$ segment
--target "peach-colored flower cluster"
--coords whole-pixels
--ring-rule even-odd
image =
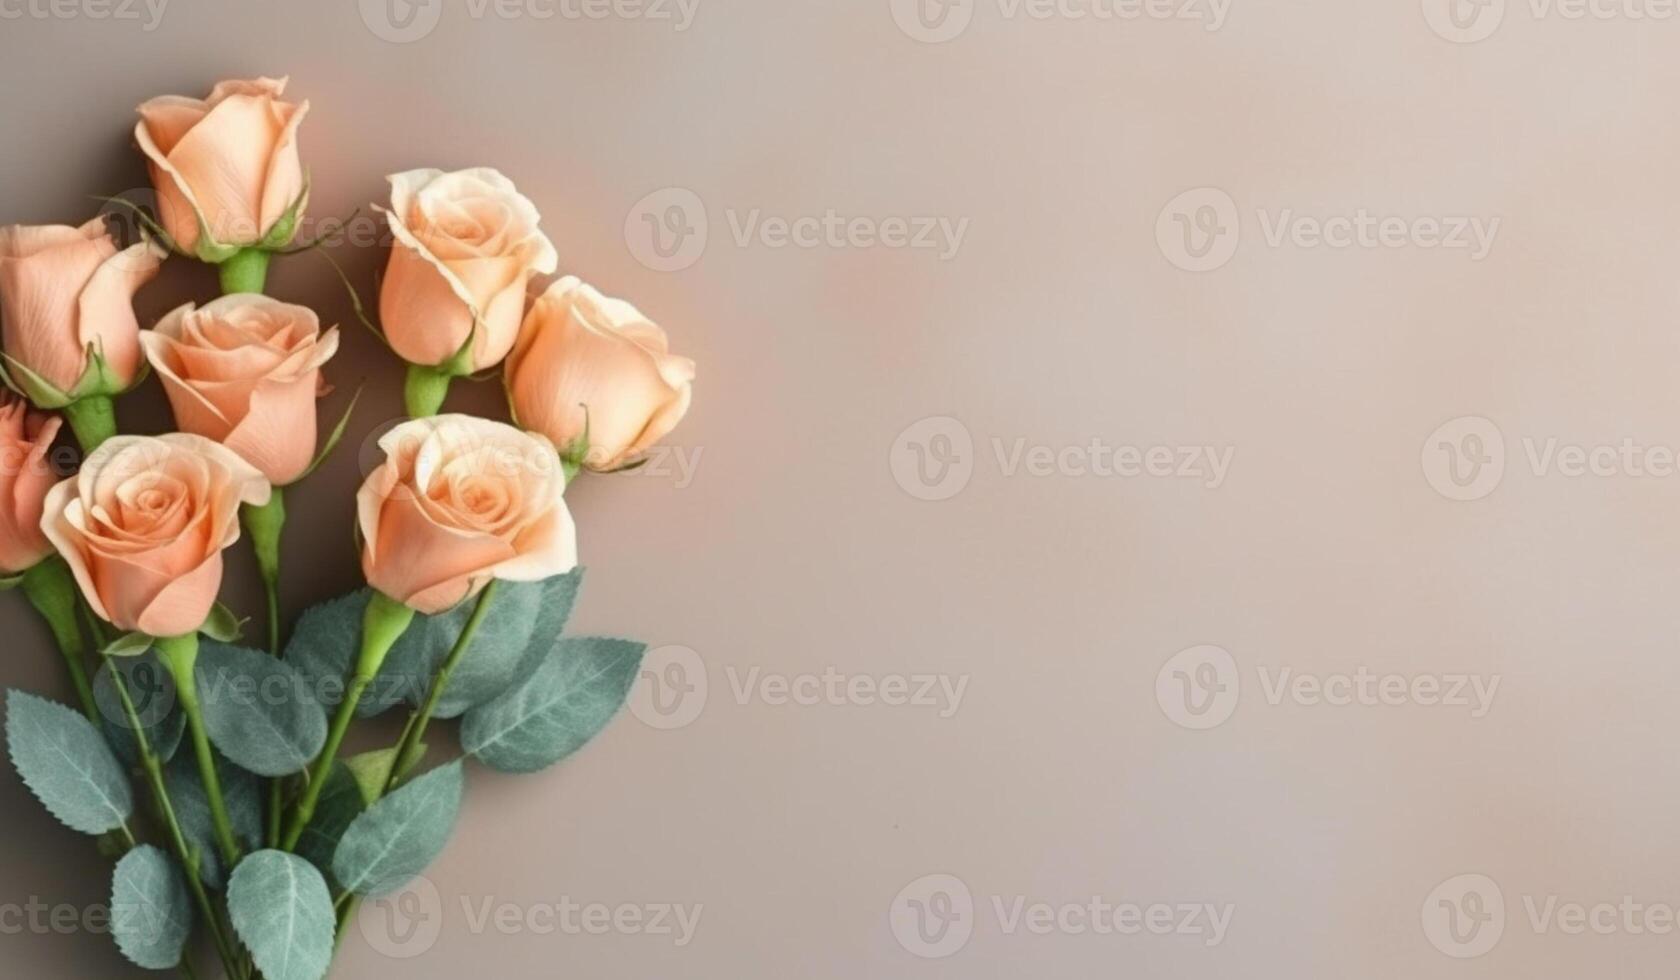
[[[535,772],[577,750],[627,697],[645,647],[628,641],[557,636],[577,585],[578,533],[563,494],[577,472],[630,469],[686,416],[696,368],[638,308],[565,275],[534,203],[494,168],[396,173],[384,213],[392,238],[373,327],[406,365],[404,420],[378,438],[383,457],[339,510],[354,521],[365,588],[307,612],[285,645],[279,589],[287,489],[311,475],[347,429],[349,410],[323,440],[318,410],[342,336],[313,309],[265,294],[268,266],[304,232],[311,185],[298,142],[309,104],[285,100],[286,78],[221,81],[202,99],[166,95],[141,104],[133,134],[155,185],[155,214],[139,207],[141,232],[125,243],[99,219],[80,225],[0,226],[0,585],[19,588],[52,629],[83,714],[27,696],[6,698],[9,754],[22,779],[67,826],[125,845],[109,895],[157,914],[112,919],[118,948],[139,966],[193,974],[191,934],[205,930],[227,976],[322,980],[355,897],[384,894],[435,856],[460,800],[460,762],[419,774],[429,724],[452,682],[471,689],[459,739],[466,753],[500,772]],[[427,631],[405,657],[419,684],[406,727],[393,749],[340,762],[345,735],[389,657],[416,622]],[[267,598],[268,653],[239,645],[244,620],[221,603],[229,546],[247,537]],[[115,658],[154,653],[171,680],[180,747],[156,745]],[[135,300],[170,254],[216,266],[222,292],[142,318]],[[452,379],[501,369],[512,423],[441,411]],[[171,408],[176,432],[123,433],[116,400],[154,376]],[[236,772],[270,781],[259,835],[235,826],[223,781]],[[144,770],[164,845],[143,844],[119,750]],[[471,662],[482,625],[496,618],[485,666]],[[170,751],[191,754],[196,770],[163,775]],[[183,776],[199,811],[184,819]],[[81,447],[76,451],[54,443],[67,430]],[[316,819],[329,791],[334,819]]]

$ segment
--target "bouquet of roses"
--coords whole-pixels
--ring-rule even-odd
[[[284,101],[285,79],[222,82],[204,100],[163,96],[140,105],[135,137],[148,163],[158,203],[137,242],[121,246],[103,225],[0,228],[0,304],[5,382],[18,397],[0,393],[0,585],[21,591],[50,625],[78,700],[74,708],[13,690],[6,697],[6,741],[15,769],[52,815],[114,858],[111,930],[122,953],[141,967],[195,975],[194,950],[212,950],[227,978],[321,979],[360,899],[398,891],[438,856],[451,834],[463,791],[463,758],[426,768],[439,720],[457,719],[461,753],[500,772],[535,773],[568,757],[603,728],[622,704],[640,667],[642,644],[561,634],[580,586],[574,521],[562,494],[577,473],[630,468],[686,414],[695,365],[670,353],[665,334],[633,306],[563,277],[528,302],[529,288],[559,264],[533,204],[495,169],[395,174],[385,216],[392,238],[374,329],[409,366],[405,394],[410,417],[378,441],[385,455],[354,499],[365,588],[306,611],[285,637],[278,601],[284,488],[307,477],[345,432],[349,410],[317,449],[316,403],[339,337],[309,309],[262,294],[270,259],[322,243],[295,243],[310,193],[297,138],[309,104]],[[143,332],[131,301],[171,254],[217,265],[224,295],[202,305],[186,303]],[[267,591],[267,650],[240,644],[242,620],[218,602],[225,549],[248,536]],[[452,381],[502,366],[515,424],[439,413]],[[120,434],[114,401],[152,373],[162,382],[180,432],[156,436]],[[356,756],[340,751],[352,722],[407,705],[407,723],[392,746]],[[85,454],[75,475],[58,482],[48,454],[65,421]]]

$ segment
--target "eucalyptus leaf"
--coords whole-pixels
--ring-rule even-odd
[[[424,774],[375,803],[353,821],[341,839],[333,860],[334,875],[344,888],[357,894],[376,897],[397,891],[426,869],[441,853],[455,827],[464,788],[464,768],[458,760]]]
[[[217,749],[241,767],[263,776],[280,777],[305,770],[325,743],[328,726],[325,710],[313,697],[308,679],[287,663],[262,652],[208,640],[203,643],[197,664],[196,678],[206,731]]]
[[[131,765],[140,764],[139,745],[115,683],[113,668],[121,673],[144,735],[159,762],[166,763],[172,759],[181,742],[186,724],[185,713],[177,709],[177,695],[172,676],[152,651],[139,656],[110,661],[100,667],[92,683],[92,690],[103,728],[110,742],[122,760]]]
[[[225,870],[221,865],[208,798],[200,777],[195,759],[188,753],[178,756],[164,771],[166,787],[185,838],[198,854],[201,882],[216,888],[221,888]],[[246,849],[261,846],[264,833],[262,788],[258,778],[217,754],[214,759],[236,839]]]
[[[561,639],[535,671],[525,681],[494,700],[467,713],[461,727],[462,748],[492,768],[509,773],[531,773],[546,768],[578,750],[605,727],[624,702],[634,681],[647,646],[626,640],[585,637]]]
[[[153,970],[173,969],[179,962],[194,921],[189,895],[182,873],[164,852],[152,845],[141,845],[127,853],[118,863],[114,872],[110,913],[110,930],[121,952],[136,965]]]
[[[97,836],[124,826],[133,811],[133,796],[122,765],[93,724],[83,715],[67,707],[14,689],[7,694],[6,734],[10,756],[23,781],[54,817],[75,831]]]
[[[304,858],[276,850],[261,850],[241,861],[228,881],[227,900],[229,916],[238,935],[266,980],[321,980],[329,968],[335,944],[336,917],[330,892],[320,872]]]

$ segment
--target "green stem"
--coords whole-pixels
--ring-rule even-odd
[[[347,932],[349,924],[355,916],[361,901],[361,896],[347,892],[344,897],[348,901],[344,901],[337,910],[337,926],[335,932],[335,948],[341,944]]]
[[[218,266],[221,289],[224,295],[238,293],[263,293],[270,259],[270,252],[257,248],[244,248]]]
[[[445,402],[453,376],[449,371],[411,363],[408,368],[404,392],[406,410],[411,417],[422,418],[437,415]]]
[[[251,541],[266,595],[269,652],[276,657],[281,657],[281,629],[279,594],[281,538],[286,519],[283,488],[274,487],[268,503],[260,506],[244,505],[241,509],[242,522]],[[266,843],[271,847],[278,845],[282,815],[283,795],[281,780],[275,779],[269,781],[266,829]]]
[[[21,588],[28,600],[47,622],[65,662],[76,693],[88,718],[97,724],[99,717],[84,663],[88,648],[77,618],[78,588],[70,569],[61,557],[55,555],[37,564],[23,575]]]
[[[195,665],[199,650],[197,633],[183,636],[157,639],[156,649],[174,679],[178,699],[186,716],[202,781],[207,795],[218,846],[229,871],[239,862],[241,851],[233,831],[209,739],[204,724],[195,677]]]
[[[489,610],[498,589],[498,582],[493,579],[480,595],[474,610],[449,654],[435,676],[424,702],[411,716],[394,756],[392,769],[384,790],[387,794],[395,789],[406,775],[419,761],[426,729],[449,682],[453,672],[462,659]]]
[[[219,919],[200,878],[198,856],[188,844],[171,802],[162,773],[162,767],[151,745],[144,726],[133,703],[124,674],[106,657],[106,662],[138,748],[142,766],[176,854],[182,865],[186,879],[215,942],[220,957],[229,977],[238,976],[239,960],[221,927]]]
[[[281,843],[282,850],[293,851],[314,814],[315,808],[361,698],[375,678],[387,655],[410,625],[415,614],[413,610],[376,591],[365,613],[360,654],[330,729],[326,743],[309,774],[308,782]]]
[[[113,398],[97,394],[66,405],[62,410],[84,452],[90,453],[105,441],[117,434],[117,427]]]
[[[279,580],[280,576],[280,542],[286,519],[283,488],[274,487],[267,504],[261,505],[244,505],[241,509],[242,521],[250,538],[267,597],[269,650],[277,658],[280,654]]]

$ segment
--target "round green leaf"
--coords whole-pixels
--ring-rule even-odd
[[[237,933],[266,980],[321,980],[329,969],[334,948],[336,920],[330,892],[320,872],[306,860],[279,850],[262,850],[241,860],[228,881],[227,900],[229,915]]]
[[[456,761],[424,774],[373,804],[350,824],[339,843],[333,859],[333,874],[343,887],[358,894],[375,897],[397,891],[432,863],[444,848],[454,828],[464,788],[463,764]]]
[[[328,726],[325,711],[309,689],[309,680],[288,664],[262,652],[206,640],[197,663],[196,678],[206,731],[217,748],[237,765],[261,776],[280,777],[305,770],[324,745]]]
[[[565,638],[556,643],[541,665],[523,682],[492,701],[466,713],[460,735],[462,748],[492,768],[509,773],[533,773],[556,763],[576,751],[601,731],[623,704],[634,681],[646,646],[629,641],[599,638]]]
[[[72,829],[90,835],[100,835],[123,826],[133,811],[132,790],[120,762],[92,723],[76,711],[47,700],[16,690],[8,692],[6,730],[10,758],[26,785],[54,817]]]
[[[193,918],[188,891],[182,875],[177,867],[164,852],[151,845],[142,845],[127,853],[116,866],[112,890],[110,928],[119,949],[130,960],[143,968],[155,970],[171,969],[178,965],[192,926]]]

